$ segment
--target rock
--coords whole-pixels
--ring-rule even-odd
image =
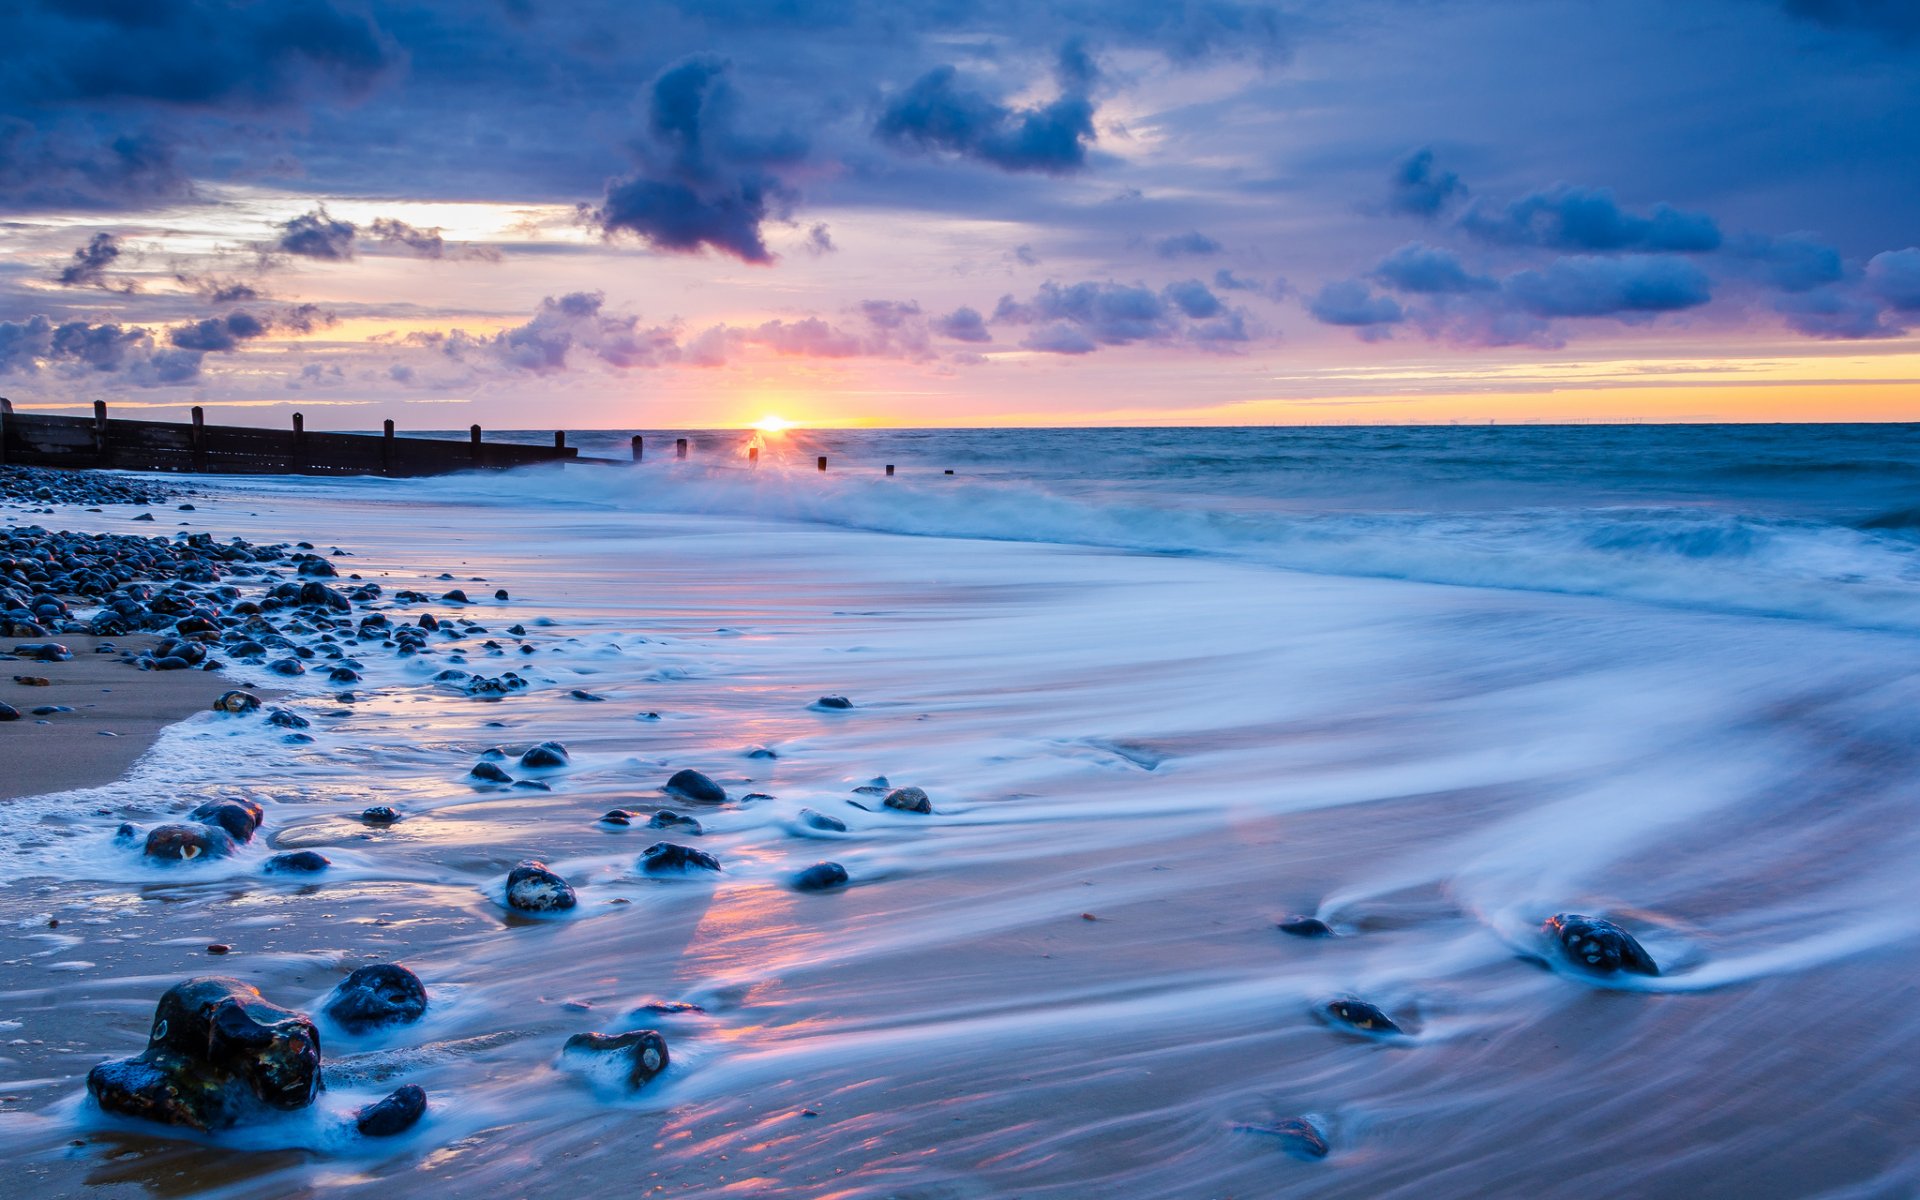
[[[604,697],[598,695],[582,689],[573,689],[568,693],[574,700],[588,702],[604,702]],[[522,647],[523,651],[530,651],[529,647]]]
[[[148,858],[170,861],[188,861],[203,857],[226,857],[234,851],[234,842],[224,829],[217,826],[193,823],[161,825],[150,831],[146,837],[143,853]]]
[[[561,768],[569,765],[570,759],[566,746],[556,741],[547,741],[533,746],[523,753],[520,759],[520,764],[523,769],[536,770]]]
[[[17,721],[21,719],[21,714],[18,709],[4,702],[0,702],[0,722],[6,722]]]
[[[672,870],[700,869],[711,871],[721,871],[721,866],[717,858],[703,851],[669,842],[660,842],[647,847],[642,853],[640,864],[641,869],[654,873]]]
[[[451,589],[439,598],[444,602],[463,604],[470,603],[468,596],[462,589]]]
[[[264,863],[263,870],[271,874],[287,874],[314,873],[327,869],[332,863],[323,854],[309,850],[275,854]]]
[[[72,712],[76,711],[70,706],[62,705],[41,705],[31,709],[29,714],[42,717]]]
[[[1406,1032],[1379,1008],[1367,1002],[1349,996],[1326,1001],[1315,1010],[1322,1018],[1337,1026],[1357,1032],[1375,1036],[1400,1035]]]
[[[297,676],[306,674],[306,669],[297,657],[290,656],[275,660],[267,665],[267,669],[277,674],[285,676]]]
[[[698,836],[705,831],[698,820],[672,810],[662,809],[653,813],[648,822],[648,827],[659,829],[676,829]]]
[[[665,786],[665,790],[691,802],[715,804],[725,803],[727,797],[723,788],[710,778],[699,772],[689,769],[682,769],[671,776]]]
[[[494,594],[494,598],[498,601],[506,601],[510,599],[509,592],[505,589],[497,589]]]
[[[51,686],[51,680],[45,677],[25,675],[15,675],[13,678],[16,683],[22,686],[37,687],[44,687]]]
[[[358,672],[351,668],[343,666],[337,666],[329,671],[329,680],[338,683],[348,683],[359,682],[362,677]]]
[[[362,1135],[372,1137],[385,1137],[397,1135],[409,1129],[421,1119],[427,1109],[427,1095],[420,1086],[409,1084],[401,1087],[382,1100],[359,1110],[355,1117],[356,1128]]]
[[[369,824],[382,825],[390,824],[398,821],[401,815],[397,809],[387,805],[377,805],[366,808],[360,815],[361,820]]]
[[[423,983],[414,973],[399,964],[383,963],[357,968],[337,986],[324,1005],[325,1014],[349,1033],[358,1034],[394,1025],[412,1023],[424,1015],[428,1006],[428,995]]]
[[[1328,1155],[1330,1148],[1322,1132],[1309,1120],[1303,1117],[1283,1119],[1270,1125],[1244,1125],[1237,1127],[1240,1131],[1260,1134],[1278,1139],[1283,1150],[1293,1157],[1308,1161],[1323,1159]]]
[[[250,713],[259,709],[262,705],[261,698],[247,691],[233,690],[224,693],[215,701],[213,707],[214,711],[236,714]]]
[[[931,814],[933,810],[927,793],[919,787],[911,786],[890,790],[882,801],[884,807],[900,811],[921,814]]]
[[[562,1052],[566,1055],[621,1062],[625,1064],[624,1079],[629,1089],[640,1089],[671,1065],[666,1040],[655,1030],[643,1030],[615,1035],[592,1033],[577,1034],[568,1039]]]
[[[258,803],[244,800],[208,801],[195,808],[189,815],[192,820],[219,827],[238,843],[244,844],[250,841],[263,822],[264,810]]]
[[[60,642],[17,644],[12,653],[17,657],[22,657],[42,662],[62,662],[71,661],[73,657],[71,650]]]
[[[792,882],[794,889],[800,891],[823,891],[847,885],[851,879],[844,867],[834,862],[820,862],[809,867],[795,876]]]
[[[613,809],[600,818],[601,823],[619,826],[628,826],[639,814],[630,810]]]
[[[310,720],[287,709],[277,707],[267,711],[266,724],[273,727],[291,729],[305,729],[310,727]]]
[[[564,879],[547,868],[544,863],[529,859],[515,866],[508,875],[505,900],[510,907],[525,912],[549,912],[573,909],[577,902],[574,890]]]
[[[777,752],[767,747],[757,747],[747,753],[746,758],[757,760],[773,760],[778,758]]]
[[[1277,928],[1284,932],[1297,936],[1307,938],[1333,937],[1338,935],[1327,923],[1316,917],[1306,916],[1291,916],[1277,923]]]
[[[545,781],[529,779],[520,779],[513,782],[511,787],[521,790],[535,790],[545,792],[552,792],[552,786]]]
[[[821,710],[847,710],[852,708],[853,704],[847,697],[839,695],[827,695],[819,698],[811,707]]]
[[[838,819],[818,812],[810,808],[802,808],[798,815],[799,820],[809,827],[817,830],[837,832],[847,832],[847,825]]]
[[[290,1111],[311,1105],[320,1083],[321,1050],[318,1032],[307,1016],[266,1002],[254,987],[229,978],[206,977],[189,980],[169,989],[160,1000],[147,1050],[137,1058],[99,1064],[89,1073],[87,1087],[94,1100],[106,1111],[206,1131],[221,1130],[273,1110]]]
[[[476,763],[469,773],[469,777],[476,780],[489,783],[512,783],[512,777],[495,763],[483,760]]]
[[[1577,914],[1563,913],[1549,918],[1542,927],[1542,932],[1557,942],[1565,958],[1575,965],[1599,974],[1624,972],[1653,976],[1659,976],[1659,968],[1653,959],[1631,935],[1610,921]]]

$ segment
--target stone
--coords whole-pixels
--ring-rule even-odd
[[[306,674],[306,668],[297,657],[290,656],[279,659],[267,664],[267,669],[277,674],[285,676],[297,676]]]
[[[509,873],[506,886],[506,902],[512,908],[527,912],[551,912],[572,909],[578,904],[573,888],[561,877],[536,860],[526,860],[515,866]]]
[[[827,695],[819,698],[811,707],[821,710],[850,710],[854,705],[847,697],[839,695]]]
[[[836,818],[818,812],[810,808],[802,808],[798,815],[799,820],[808,827],[818,830],[836,832],[848,832],[845,823]]]
[[[370,1137],[386,1137],[398,1135],[414,1126],[426,1112],[428,1096],[420,1086],[409,1084],[401,1087],[379,1102],[362,1108],[355,1114],[355,1126],[362,1135]]]
[[[1281,931],[1303,938],[1333,937],[1338,935],[1327,923],[1317,917],[1307,916],[1291,916],[1277,923],[1276,927]]]
[[[691,802],[715,804],[724,803],[728,797],[723,788],[710,778],[699,772],[689,769],[682,769],[671,776],[665,786],[665,790]]]
[[[700,822],[694,818],[668,809],[661,809],[652,814],[647,823],[649,828],[664,829],[676,829],[697,836],[705,832]]]
[[[1598,974],[1612,974],[1623,972],[1652,976],[1660,975],[1658,965],[1633,936],[1610,921],[1571,913],[1562,913],[1549,918],[1542,927],[1542,932],[1557,943],[1564,957],[1575,965]]]
[[[930,799],[925,791],[918,787],[910,786],[892,789],[885,796],[882,802],[884,807],[900,811],[921,814],[931,814],[933,810]]]
[[[613,809],[600,818],[601,823],[619,826],[628,826],[639,814],[630,810]]]
[[[165,861],[189,861],[204,857],[213,858],[230,856],[234,849],[234,842],[224,829],[214,825],[192,823],[161,825],[148,832],[142,852],[146,857]]]
[[[1325,1158],[1331,1151],[1324,1135],[1314,1123],[1303,1116],[1281,1120],[1269,1125],[1243,1125],[1237,1127],[1240,1131],[1259,1134],[1277,1139],[1283,1151],[1303,1161],[1313,1161]]]
[[[239,690],[232,690],[222,694],[213,704],[214,711],[235,714],[249,713],[258,710],[262,705],[261,698],[251,693]]]
[[[11,705],[0,701],[0,722],[20,721],[22,715],[19,710]]]
[[[523,753],[520,759],[520,766],[524,769],[534,770],[555,769],[568,766],[570,762],[568,751],[564,745],[556,741],[546,741],[531,747]]]
[[[1372,1004],[1352,997],[1341,997],[1323,1003],[1315,1010],[1323,1019],[1336,1026],[1360,1033],[1375,1036],[1400,1035],[1406,1032],[1379,1008]]]
[[[512,783],[512,777],[494,762],[482,760],[475,764],[469,773],[469,778],[486,783]]]
[[[586,702],[604,702],[604,697],[582,689],[573,689],[568,693],[574,700]],[[523,647],[523,652],[530,651],[530,647]]]
[[[421,1019],[428,1006],[427,990],[418,976],[400,964],[382,963],[357,968],[337,986],[324,1005],[325,1014],[349,1033],[358,1034],[395,1025],[408,1024]]]
[[[12,653],[17,657],[22,657],[42,662],[62,662],[71,661],[73,657],[71,650],[64,644],[53,642],[16,645]]]
[[[287,709],[277,707],[267,711],[266,724],[273,727],[291,729],[305,729],[310,727],[310,720]]]
[[[263,870],[270,874],[291,874],[314,873],[327,869],[332,863],[323,854],[309,850],[280,853],[271,857],[264,863]]]
[[[207,801],[194,809],[189,815],[192,820],[219,827],[238,843],[244,844],[250,841],[263,822],[264,810],[258,803],[245,800]]]
[[[712,871],[720,871],[721,867],[719,860],[706,852],[670,842],[660,842],[647,847],[642,853],[639,866],[644,870],[654,873],[666,871],[696,869]]]
[[[834,862],[819,862],[796,874],[791,883],[797,891],[823,891],[845,886],[850,882],[849,874],[842,865]]]
[[[277,1111],[291,1111],[310,1106],[320,1085],[321,1050],[318,1032],[307,1016],[266,1002],[256,988],[233,979],[202,976],[170,988],[159,1001],[147,1050],[136,1058],[99,1064],[88,1074],[87,1090],[104,1111],[205,1131],[216,1131]]]
[[[666,1041],[658,1031],[642,1030],[622,1034],[586,1033],[574,1035],[566,1041],[563,1054],[619,1062],[624,1065],[624,1080],[628,1088],[636,1090],[643,1087],[669,1067],[670,1057]]]
[[[390,824],[398,821],[401,815],[394,807],[386,805],[377,805],[366,808],[360,815],[361,819],[368,824],[383,825]]]

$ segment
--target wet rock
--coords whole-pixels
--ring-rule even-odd
[[[349,1033],[358,1034],[394,1025],[412,1023],[424,1015],[428,1006],[427,990],[418,976],[400,964],[382,963],[357,968],[337,986],[324,1005],[325,1014]]]
[[[439,598],[444,602],[463,604],[471,603],[463,589],[451,589]]]
[[[277,854],[269,858],[262,867],[265,872],[271,874],[296,874],[317,873],[330,867],[331,863],[323,854],[309,850]]]
[[[884,807],[900,811],[921,814],[931,814],[933,810],[927,793],[919,787],[909,786],[890,790],[882,801]]]
[[[811,707],[820,710],[850,710],[854,705],[847,697],[839,695],[826,695],[817,699]]]
[[[588,702],[604,702],[604,697],[598,695],[582,689],[573,689],[568,693],[574,700]],[[528,651],[529,647],[522,647],[523,651]]]
[[[479,781],[489,783],[512,783],[512,777],[498,765],[489,761],[483,760],[476,763],[468,774],[470,778]]]
[[[43,662],[62,662],[71,661],[73,657],[71,650],[63,644],[54,642],[17,644],[12,652],[15,656]]]
[[[39,687],[51,686],[51,681],[45,677],[25,675],[14,675],[14,682],[22,686]]]
[[[1629,973],[1656,976],[1660,973],[1656,963],[1635,938],[1609,920],[1562,912],[1550,918],[1543,925],[1542,932],[1556,941],[1566,959],[1575,965],[1599,974]]]
[[[343,666],[337,666],[329,671],[329,680],[338,683],[348,683],[359,682],[362,677],[356,670]]]
[[[18,709],[4,702],[0,702],[0,722],[6,722],[17,721],[21,719],[21,714]]]
[[[547,741],[533,746],[523,753],[520,759],[521,768],[533,770],[562,768],[569,765],[570,759],[566,746],[556,741]]]
[[[408,1130],[420,1120],[427,1108],[427,1095],[420,1086],[409,1084],[401,1087],[379,1102],[362,1108],[355,1115],[355,1126],[362,1135],[370,1137],[383,1137],[394,1136]]]
[[[651,873],[692,869],[719,871],[721,867],[719,860],[710,854],[690,847],[668,842],[660,842],[647,847],[642,853],[639,865],[642,869]]]
[[[245,800],[222,800],[205,802],[194,809],[189,815],[192,820],[219,827],[237,843],[245,844],[250,841],[263,822],[264,810],[258,803]]]
[[[204,977],[177,984],[160,998],[147,1050],[137,1058],[99,1064],[89,1073],[87,1087],[96,1102],[106,1111],[206,1131],[220,1130],[273,1111],[291,1111],[311,1105],[320,1083],[321,1052],[318,1032],[305,1015],[266,1002],[255,988],[230,978]]]
[[[213,707],[215,711],[233,714],[244,714],[258,710],[262,705],[261,698],[251,693],[239,690],[233,690],[224,693],[215,701]]]
[[[277,674],[285,676],[297,676],[306,674],[306,668],[297,657],[290,656],[275,660],[267,665],[267,669]]]
[[[387,825],[398,821],[401,817],[399,811],[389,805],[377,805],[366,808],[360,815],[360,819],[364,822],[375,825]]]
[[[527,779],[518,779],[511,784],[513,788],[525,791],[534,791],[549,792],[553,790],[551,784],[541,780]]]
[[[1375,1036],[1400,1035],[1406,1032],[1379,1008],[1372,1004],[1352,997],[1343,997],[1327,1001],[1317,1007],[1316,1013],[1331,1024],[1360,1033]]]
[[[1270,1125],[1244,1125],[1236,1127],[1241,1131],[1257,1134],[1277,1139],[1283,1151],[1296,1158],[1306,1161],[1322,1160],[1329,1154],[1330,1148],[1323,1133],[1313,1122],[1303,1117],[1283,1119]]]
[[[75,711],[71,706],[59,705],[44,705],[35,707],[30,710],[31,715],[38,716],[47,716],[66,713],[70,713]]]
[[[515,866],[508,875],[505,900],[510,907],[524,912],[548,912],[568,910],[576,906],[577,901],[574,889],[561,877],[536,860],[526,860]]]
[[[639,814],[630,810],[613,809],[600,818],[601,823],[618,826],[629,826]]]
[[[664,809],[654,812],[647,823],[650,828],[679,830],[697,836],[704,832],[703,827],[699,821],[689,816],[671,810]]]
[[[224,829],[217,826],[192,823],[188,824],[167,824],[156,827],[147,834],[143,850],[145,857],[166,861],[189,861],[205,857],[212,858],[229,856],[234,850],[234,842]]]
[[[802,808],[798,815],[799,820],[809,827],[817,830],[837,832],[847,832],[847,826],[840,820],[809,808]]]
[[[835,862],[821,862],[808,867],[793,878],[792,884],[796,891],[824,891],[847,885],[850,880],[848,873],[842,865]]]
[[[1333,937],[1338,935],[1327,923],[1317,917],[1307,916],[1291,916],[1277,923],[1277,928],[1286,933],[1305,938]]]
[[[310,727],[310,720],[284,708],[275,708],[268,711],[266,718],[266,724],[273,727],[292,729],[305,729]]]
[[[497,589],[494,593],[494,599],[498,601],[506,601],[510,599],[509,592],[505,589]]]
[[[671,776],[665,786],[665,790],[691,802],[715,804],[724,803],[727,797],[723,788],[710,778],[699,772],[689,769],[682,769]]]
[[[566,1042],[563,1053],[572,1056],[619,1063],[623,1065],[624,1082],[631,1089],[640,1089],[671,1065],[666,1041],[658,1031],[644,1030],[620,1034],[586,1033],[574,1035]]]
[[[773,760],[778,758],[777,752],[767,747],[757,747],[747,752],[746,758],[760,760]]]

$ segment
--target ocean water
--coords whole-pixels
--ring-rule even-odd
[[[1912,1196],[1920,1186],[1920,1039],[1912,894],[1920,857],[1920,429],[1803,426],[1035,431],[794,431],[782,437],[700,432],[685,463],[652,431],[643,463],[411,481],[250,479],[196,502],[192,529],[351,550],[338,564],[394,589],[512,591],[462,610],[494,631],[523,621],[536,654],[489,660],[473,637],[406,661],[372,655],[351,704],[311,677],[291,685],[317,741],[292,747],[258,723],[205,714],[170,731],[128,782],[12,806],[0,909],[14,925],[0,973],[0,1092],[0,1153],[41,1196],[126,1184],[158,1195],[369,1195],[953,1197]],[[422,1024],[359,1039],[323,1025],[329,1090],[315,1111],[213,1139],[162,1136],[94,1111],[79,1082],[94,1061],[138,1052],[159,991],[192,972],[238,975],[279,1003],[313,1009],[347,969],[387,957],[408,963],[434,995]],[[239,791],[266,805],[268,843],[187,871],[151,867],[113,846],[110,831]],[[1638,934],[1663,973],[1606,979],[1540,960],[1539,922],[1566,910],[1609,917]],[[674,1067],[632,1096],[559,1054],[570,1033],[648,1027],[667,1035]],[[698,838],[597,824],[606,809],[672,807],[658,787],[682,766],[712,774],[735,801],[702,811]],[[463,777],[481,751],[553,738],[574,755],[547,793],[476,789]],[[511,917],[500,903],[507,868],[536,855],[575,883],[581,907],[558,920]],[[404,1081],[430,1092],[427,1122],[387,1143],[348,1135],[344,1115]],[[1314,1018],[1315,1004],[1345,994],[1377,1003],[1409,1031],[1385,1042],[1342,1035]],[[528,693],[482,704],[430,681],[455,659],[532,676]],[[641,849],[664,837],[716,854],[722,872],[661,879],[637,869]],[[931,817],[878,811],[857,788],[881,778],[931,793]],[[311,846],[336,864],[314,881],[262,876],[267,853]],[[1332,1153],[1302,1162],[1259,1127],[1310,1118]],[[821,859],[844,864],[854,886],[830,895],[793,892],[792,874]],[[1288,914],[1318,914],[1342,936],[1304,941],[1274,928]],[[626,433],[569,436],[589,454],[625,455]],[[384,831],[353,819],[372,802],[407,814]],[[126,515],[62,512],[68,526],[125,528]],[[808,828],[802,807],[841,818],[845,834]]]

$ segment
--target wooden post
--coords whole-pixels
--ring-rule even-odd
[[[676,459],[683,460],[687,458],[688,454],[688,439],[684,438],[678,438],[675,443]]]
[[[381,450],[381,472],[383,476],[390,476],[392,472],[392,461],[395,432],[395,424],[393,420],[388,419],[383,422],[383,438]]]
[[[944,472],[945,475],[950,476],[954,475],[954,469],[946,469]]]
[[[631,451],[632,461],[637,463],[642,461],[644,441],[643,436],[636,434],[631,437]]]
[[[477,423],[470,426],[470,459],[477,465],[481,456],[482,427]]]
[[[564,450],[566,445],[565,435],[564,431],[556,431],[554,435],[554,446],[556,450]]]
[[[6,418],[12,414],[12,405],[9,399],[0,396],[0,466],[4,466],[6,459],[6,450],[5,445],[7,422]]]
[[[95,458],[95,467],[107,467],[107,424],[106,405],[104,401],[95,401],[93,405],[94,416],[93,435]]]
[[[301,473],[304,460],[305,439],[303,414],[296,412],[292,413],[293,447],[289,469],[294,473]]]
[[[191,458],[192,468],[195,473],[203,473],[205,469],[205,444],[204,411],[201,406],[194,406],[191,410]]]
[[[827,459],[824,455],[817,458],[817,470],[824,473],[827,469]]]
[[[748,454],[750,465],[755,467],[759,464],[760,447],[749,447]]]
[[[892,463],[885,466],[885,474],[890,477],[895,474],[895,467]]]

